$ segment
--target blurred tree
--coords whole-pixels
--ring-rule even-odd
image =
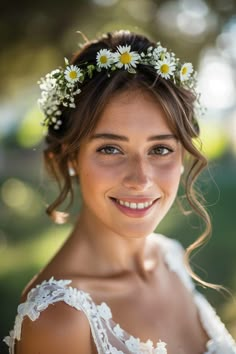
[[[75,32],[81,30],[89,39],[104,32],[122,28],[140,32],[160,41],[169,48],[174,50],[179,57],[185,58],[197,67],[199,62],[200,53],[207,47],[215,47],[218,37],[229,23],[236,24],[236,0],[85,0],[42,0],[38,3],[29,0],[0,2],[0,39],[2,47],[0,54],[0,138],[2,145],[0,151],[0,270],[1,321],[0,337],[6,334],[12,325],[20,292],[27,281],[41,268],[63,240],[66,229],[52,228],[50,222],[44,214],[45,204],[55,198],[55,190],[51,182],[42,175],[40,157],[43,147],[39,142],[39,131],[35,124],[39,114],[35,109],[35,102],[38,95],[35,83],[39,77],[63,62],[63,56],[70,58],[72,52],[77,50],[77,44],[83,42],[82,37]],[[194,264],[199,264],[209,272],[209,278],[198,272],[204,279],[236,288],[235,233],[234,201],[236,197],[235,182],[236,178],[235,161],[230,153],[224,153],[228,143],[220,137],[215,145],[215,138],[206,136],[207,148],[213,158],[219,158],[213,162],[218,167],[212,172],[221,191],[220,197],[213,181],[204,175],[199,185],[205,192],[208,208],[213,217],[213,227],[214,241],[205,247],[194,259]],[[171,215],[161,225],[159,231],[177,238],[183,235],[181,241],[187,246],[201,233],[201,226],[196,219],[184,218],[174,209]],[[236,315],[234,303],[229,303],[222,311],[236,337]],[[208,297],[218,306],[224,301],[212,291]],[[235,61],[231,61],[236,79]]]
[[[15,1],[9,2],[2,2],[0,6],[0,39],[3,50],[0,55],[0,73],[1,77],[0,86],[2,93],[10,81],[18,76],[28,77],[45,70],[46,62],[50,60],[50,53],[45,54],[46,48],[57,56],[58,52],[71,54],[71,50],[75,50],[74,40],[82,41],[80,37],[73,36],[76,30],[83,30],[88,37],[93,36],[99,31],[123,27],[133,27],[151,35],[167,42],[169,46],[175,50],[179,47],[179,53],[188,59],[196,65],[201,49],[214,42],[220,32],[227,21],[236,14],[236,2],[232,0],[180,0],[176,1],[154,0],[142,0],[138,1],[130,0],[90,0],[46,1],[34,2],[27,0],[19,2]],[[43,53],[45,61],[42,65]],[[195,32],[190,32],[193,27]]]

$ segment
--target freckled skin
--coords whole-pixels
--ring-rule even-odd
[[[44,280],[53,276],[57,279],[72,279],[71,286],[88,292],[97,305],[104,301],[112,310],[115,322],[120,324],[129,333],[146,341],[149,337],[155,344],[158,338],[168,342],[168,353],[203,353],[208,337],[200,324],[198,314],[192,296],[175,273],[169,270],[163,258],[162,251],[150,235],[169,210],[176,196],[180,180],[183,150],[181,144],[174,136],[167,124],[165,115],[160,107],[150,94],[138,91],[123,93],[113,98],[106,106],[92,135],[82,142],[76,163],[83,203],[82,209],[74,228],[65,243],[48,265],[30,282],[24,292],[22,300],[24,302],[28,291]],[[40,343],[45,344],[46,352],[57,340],[52,340],[51,331],[57,337],[60,329],[69,343],[59,344],[60,351],[73,353],[79,344],[81,353],[96,353],[87,320],[81,312],[67,311],[64,304],[56,304],[41,316],[41,324],[40,336],[45,339],[45,333],[50,333],[48,344],[44,339]],[[134,202],[154,200],[152,207],[146,213],[134,216],[118,208],[118,204],[112,198]],[[25,327],[31,344],[34,349],[35,341],[30,328]],[[22,347],[19,352],[26,354],[26,349]],[[81,338],[78,342],[78,327]],[[34,333],[38,339],[37,327]],[[30,348],[27,353],[35,352]]]
[[[96,233],[109,230],[116,234],[121,234],[131,237],[145,236],[151,233],[166,214],[174,201],[178,189],[182,159],[182,148],[180,143],[175,139],[148,141],[149,136],[164,134],[173,134],[167,124],[165,115],[158,103],[147,93],[138,91],[132,93],[126,92],[116,97],[107,105],[93,134],[100,133],[111,133],[127,137],[130,141],[117,141],[110,139],[102,139],[86,140],[82,143],[78,158],[78,171],[83,200],[83,207],[80,218],[85,218],[96,225]],[[141,196],[160,199],[152,209],[150,213],[143,218],[132,219],[122,214],[113,203],[110,198],[134,197]],[[172,149],[171,153],[162,156],[154,153],[152,149],[159,145]],[[106,154],[96,151],[101,147],[108,145],[119,150],[111,154]]]

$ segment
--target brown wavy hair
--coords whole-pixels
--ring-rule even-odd
[[[107,102],[114,96],[123,91],[133,89],[145,90],[152,94],[161,105],[166,115],[167,123],[172,131],[179,139],[187,153],[185,164],[185,172],[183,180],[186,198],[192,210],[204,220],[205,229],[201,236],[185,250],[185,264],[190,276],[202,285],[219,290],[224,287],[203,281],[199,276],[192,271],[189,261],[192,251],[206,242],[211,235],[211,223],[208,214],[195,191],[194,186],[197,177],[207,164],[206,159],[194,142],[199,136],[199,126],[194,111],[194,103],[196,99],[192,92],[177,86],[170,80],[162,79],[151,66],[139,64],[135,75],[123,70],[115,70],[109,78],[106,71],[96,72],[91,79],[84,81],[81,93],[76,96],[76,109],[62,108],[63,112],[61,118],[62,122],[59,131],[50,126],[46,138],[46,148],[44,152],[44,159],[47,170],[57,181],[59,188],[59,194],[55,201],[47,207],[46,212],[56,221],[61,221],[60,216],[56,211],[57,207],[66,200],[69,195],[70,201],[68,207],[73,203],[74,189],[73,182],[68,170],[68,165],[74,161],[79,149],[82,139],[92,133]],[[117,46],[131,45],[133,51],[141,52],[156,44],[142,35],[125,31],[108,33],[93,41],[87,41],[79,51],[72,58],[71,63],[79,66],[95,64],[96,54],[100,49],[109,49],[114,52]]]

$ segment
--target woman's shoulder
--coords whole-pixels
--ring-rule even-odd
[[[81,352],[86,353],[91,353],[90,332],[90,326],[84,311],[85,306],[89,307],[90,302],[89,295],[70,286],[72,280],[57,280],[53,277],[34,286],[40,279],[36,277],[30,284],[22,297],[22,301],[18,307],[14,330],[14,336],[17,340],[17,354],[25,353],[23,354],[38,352],[63,353],[68,352],[77,354]]]
[[[16,344],[17,354],[29,354],[38,352],[54,354],[64,354],[66,351],[72,354],[85,353],[91,353],[90,332],[90,326],[85,314],[81,311],[77,311],[62,301],[54,302],[53,306],[49,306],[41,312],[36,321],[31,319],[33,318],[27,315],[23,317],[23,321],[21,329],[21,334]],[[32,309],[31,314],[28,308],[28,315],[32,315],[38,309]],[[38,306],[44,306],[40,301]],[[26,306],[32,306],[32,303]]]
[[[68,315],[73,314],[77,315],[78,311],[86,312],[91,306],[91,298],[89,294],[72,285],[74,283],[69,279],[61,279],[59,276],[56,280],[53,275],[50,279],[45,278],[42,282],[37,276],[26,288],[22,295],[20,303],[17,309],[17,319],[19,323],[27,316],[31,321],[35,321],[37,319],[42,318],[42,313],[45,313],[48,309],[47,313],[51,314],[51,309],[53,306],[52,314],[57,315],[57,311],[59,313],[59,317],[61,316],[60,312],[68,310]],[[77,311],[71,311],[71,309],[79,310]]]
[[[47,284],[51,286],[52,287],[63,285],[65,288],[65,286],[70,284],[71,282],[70,277],[65,277],[61,274],[58,274],[49,269],[45,268],[45,269],[41,270],[41,272],[35,275],[26,285],[23,289],[23,290],[21,294],[20,303],[27,301],[27,299],[30,295],[30,293],[34,293],[35,289],[41,288],[44,288]],[[67,281],[62,281],[65,280]]]

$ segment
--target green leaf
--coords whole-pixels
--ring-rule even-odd
[[[93,75],[93,71],[95,70],[95,66],[93,65],[88,65],[87,68],[88,75],[90,79],[91,79]]]
[[[69,60],[65,57],[64,56],[64,61],[66,66],[69,65]]]

